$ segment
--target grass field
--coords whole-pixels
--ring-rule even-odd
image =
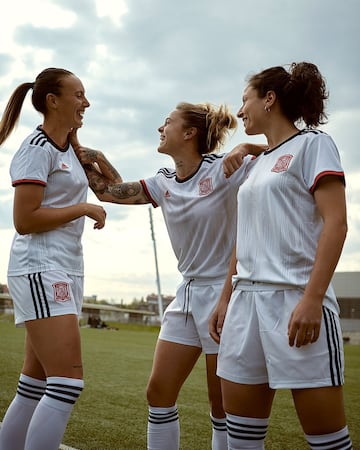
[[[116,325],[120,328],[116,331],[84,328],[81,330],[85,376],[85,388],[73,412],[62,443],[82,450],[141,450],[146,448],[147,406],[145,396],[145,388],[150,370],[158,329],[154,328],[128,325]],[[181,450],[210,450],[211,433],[205,383],[204,360],[201,358],[182,390],[178,403],[181,427]],[[8,318],[0,317],[0,371],[1,381],[0,404],[0,421],[16,389],[17,381],[22,362],[24,329],[16,329]],[[277,391],[266,442],[266,450],[301,450],[307,448],[293,408],[289,391]],[[360,412],[359,399],[360,359],[360,346],[345,346],[346,370],[345,398],[348,423],[355,450],[360,450]]]

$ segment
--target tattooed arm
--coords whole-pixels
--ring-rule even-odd
[[[84,169],[88,179],[90,187],[100,201],[124,204],[145,204],[150,202],[140,182],[123,182],[122,177],[101,152],[84,147],[78,145],[76,153]]]
[[[77,137],[77,130],[73,129],[69,136],[70,142],[78,158],[84,169],[88,179],[90,187],[100,201],[124,204],[145,204],[150,202],[140,182],[123,182],[122,177],[107,159],[102,152],[81,146]]]

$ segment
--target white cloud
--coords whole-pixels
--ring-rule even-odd
[[[130,181],[153,175],[162,166],[173,166],[171,159],[157,153],[158,137],[157,128],[179,101],[228,103],[235,113],[239,108],[246,75],[272,65],[280,65],[301,60],[314,61],[326,77],[330,93],[330,121],[323,129],[330,133],[338,146],[346,173],[349,220],[349,234],[339,266],[343,270],[360,270],[359,180],[360,164],[357,150],[360,94],[358,87],[360,29],[358,25],[360,6],[358,0],[347,0],[345,9],[341,2],[303,0],[295,5],[289,0],[270,1],[264,0],[226,0],[221,3],[214,0],[185,0],[178,2],[131,0],[126,1],[114,0],[12,0],[3,9],[0,19],[0,107],[2,111],[14,88],[23,81],[32,81],[43,68],[53,66],[64,67],[75,72],[83,81],[91,106],[86,112],[80,138],[85,145],[102,149],[119,170],[125,180]],[[155,273],[147,208],[106,205],[109,220],[104,230],[94,232],[88,223],[83,240],[86,269],[86,293],[128,301],[156,290]],[[8,252],[12,234],[12,191],[8,170],[11,156],[24,138],[41,120],[26,98],[19,127],[0,150],[1,202],[0,239],[2,243],[0,259],[0,282],[5,282]],[[156,211],[156,226],[159,262],[164,294],[174,293],[179,277],[160,211]],[[247,137],[240,126],[234,137],[226,143],[225,149],[229,150],[235,143],[246,140],[262,143],[263,137]],[[90,201],[97,201],[89,194]]]

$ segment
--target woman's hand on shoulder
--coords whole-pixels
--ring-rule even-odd
[[[228,178],[242,166],[244,158],[248,155],[251,154],[255,156],[259,156],[267,147],[267,146],[261,144],[241,143],[236,146],[224,157],[223,164],[223,168],[225,177]]]

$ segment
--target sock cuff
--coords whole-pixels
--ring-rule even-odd
[[[178,411],[176,405],[167,408],[161,407],[155,407],[149,406],[148,422],[153,424],[162,425],[177,421],[179,420]]]
[[[228,422],[243,423],[241,424],[248,425],[263,426],[267,426],[269,421],[269,418],[259,418],[247,417],[237,416],[230,414],[226,413],[226,417]]]
[[[46,385],[46,380],[44,379],[39,379],[31,377],[22,373],[21,373],[19,378],[19,382],[21,382],[29,384],[33,386],[46,388],[45,387]]]
[[[64,377],[48,377],[47,382],[44,400],[42,401],[50,407],[61,410],[66,411],[71,410],[81,393],[83,389],[84,385],[84,381],[81,379],[76,379]]]
[[[341,446],[344,446],[340,448],[349,448],[344,445],[351,445],[351,442],[349,434],[348,428],[347,426],[335,432],[326,434],[318,435],[311,435],[305,434],[306,439],[312,449],[314,447],[321,449],[324,448],[328,448],[329,444]],[[339,448],[341,447],[336,447]]]
[[[210,415],[212,426],[214,430],[222,431],[226,431],[227,427],[226,426],[226,417],[220,418],[215,418],[210,412]]]
[[[168,407],[156,407],[149,405],[149,412],[157,413],[158,414],[164,414],[171,413],[177,411],[177,406],[175,403],[175,405]]]
[[[45,392],[46,382],[47,381],[33,378],[21,373],[19,379],[17,389],[17,394],[21,400],[25,403],[31,404],[35,401],[36,402],[40,401]]]
[[[64,377],[52,376],[51,377],[47,377],[46,381],[47,385],[52,384],[59,384],[77,387],[83,389],[84,385],[84,380],[82,379]]]

